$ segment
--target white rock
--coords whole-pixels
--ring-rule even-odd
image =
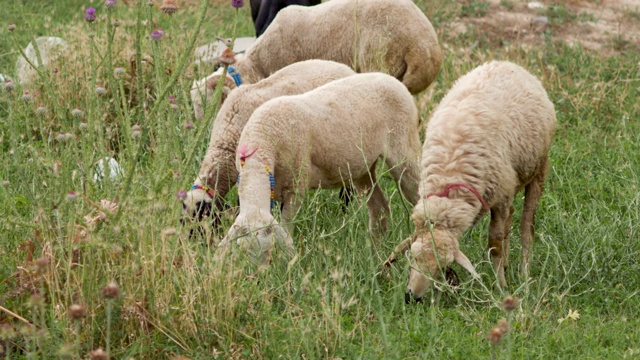
[[[222,53],[226,47],[225,41],[220,40],[211,43],[203,46],[198,47],[195,51],[195,59],[194,63],[198,65],[202,63],[207,63],[214,62]],[[255,37],[241,37],[235,39],[233,51],[236,53],[244,52],[256,39]]]
[[[545,16],[537,16],[532,18],[531,23],[532,30],[536,32],[544,32],[547,28],[549,24],[549,19]]]
[[[124,172],[116,160],[110,157],[106,157],[98,161],[94,170],[94,183],[102,182],[104,178],[104,162],[106,161],[107,165],[109,168],[109,176],[111,181],[115,181],[124,176]]]
[[[546,7],[543,3],[535,1],[533,2],[529,2],[527,5],[528,8],[531,9],[545,9]]]
[[[41,57],[43,66],[45,66],[57,59],[60,55],[67,47],[67,43],[62,38],[56,37],[39,37],[36,40]],[[38,76],[36,70],[32,68],[22,55],[20,56],[16,62],[16,71],[17,79],[21,84],[25,85],[33,83]],[[29,60],[35,65],[39,65],[35,48],[32,42],[23,50]]]

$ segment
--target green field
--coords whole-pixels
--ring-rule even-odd
[[[192,81],[212,72],[213,66],[195,68],[191,50],[218,37],[251,36],[253,31],[248,4],[237,12],[225,1],[181,0],[179,11],[170,17],[145,1],[120,1],[109,11],[100,0],[12,1],[0,5],[0,72],[12,78],[18,53],[36,36],[61,36],[69,42],[69,50],[28,88],[15,84],[13,90],[0,89],[0,355],[10,359],[88,358],[93,349],[108,349],[112,359],[219,358],[371,359],[512,358],[617,359],[640,358],[640,51],[615,37],[611,52],[591,51],[553,37],[554,31],[579,18],[568,10],[549,12],[548,36],[533,45],[495,41],[479,30],[452,35],[446,25],[462,16],[481,17],[491,10],[485,2],[417,1],[437,30],[446,57],[430,98],[420,109],[424,120],[458,77],[488,60],[511,60],[540,78],[557,110],[558,126],[550,154],[551,163],[546,188],[537,212],[535,244],[529,280],[520,278],[519,216],[522,199],[517,197],[507,289],[494,289],[495,278],[487,250],[488,216],[462,237],[461,247],[483,277],[475,282],[461,267],[454,267],[462,283],[455,289],[442,282],[422,303],[405,305],[404,298],[409,262],[403,258],[386,274],[381,264],[395,246],[413,231],[409,208],[388,175],[380,179],[393,207],[388,234],[380,239],[368,236],[366,205],[360,197],[343,213],[336,191],[322,190],[309,194],[296,221],[296,255],[292,260],[279,256],[262,272],[239,254],[228,259],[215,259],[215,248],[204,239],[191,239],[180,223],[181,204],[174,194],[191,186],[207,147],[212,120],[194,121],[189,96]],[[106,156],[116,157],[125,174],[117,179],[94,182],[95,163]],[[117,203],[118,208],[92,226],[87,219],[98,217],[102,199]],[[494,344],[486,337],[503,317],[509,330]],[[69,316],[71,304],[81,304],[86,315],[75,321]],[[520,300],[513,312],[503,310],[503,299],[511,295]],[[103,288],[112,281],[120,291],[112,300],[103,296]],[[84,21],[84,8],[94,6],[98,20],[90,24]],[[147,36],[158,27],[167,32],[161,41],[150,41]],[[237,199],[234,190],[226,199],[234,207]],[[115,67],[123,67],[126,75],[114,76]],[[132,136],[136,122],[142,130],[139,137]],[[96,86],[104,86],[106,95],[96,94]],[[502,1],[500,6],[507,8],[517,2]]]

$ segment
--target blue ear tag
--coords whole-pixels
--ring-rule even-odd
[[[229,66],[228,69],[228,73],[233,79],[236,85],[237,86],[241,86],[243,82],[242,81],[240,74],[236,71],[235,67],[231,66]]]

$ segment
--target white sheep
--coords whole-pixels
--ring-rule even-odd
[[[238,83],[255,83],[285,66],[300,61],[311,59],[331,60],[345,64],[359,72],[385,72],[402,81],[412,94],[417,94],[427,88],[433,81],[438,73],[442,58],[442,54],[434,28],[421,10],[410,0],[333,0],[311,7],[292,5],[281,10],[267,29],[245,53],[238,56],[234,68],[239,77]],[[209,99],[221,73],[217,72],[205,79],[195,82],[191,92],[196,118],[202,117],[202,95]],[[224,90],[233,90],[234,84]]]
[[[235,166],[235,153],[242,130],[249,119],[254,110],[267,101],[278,96],[300,94],[335,80],[356,74],[350,68],[343,64],[322,60],[309,60],[290,65],[276,72],[271,76],[254,84],[243,86],[231,94],[221,108],[214,123],[207,152],[202,162],[200,170],[193,187],[186,195],[183,202],[183,215],[200,219],[210,216],[215,211],[212,207],[212,200],[216,200],[215,204],[217,210],[222,210],[222,199],[235,184],[238,173]]]
[[[399,245],[394,253],[410,248],[412,261],[406,299],[419,300],[432,285],[432,279],[440,277],[441,271],[455,261],[475,277],[479,277],[472,264],[460,249],[458,239],[490,209],[491,215],[488,245],[500,286],[505,286],[504,269],[507,265],[509,236],[515,195],[524,188],[525,196],[521,225],[523,255],[522,274],[528,277],[528,267],[533,240],[534,219],[535,211],[542,193],[548,165],[548,151],[553,137],[556,124],[555,110],[539,80],[522,68],[510,62],[491,62],[478,67],[459,79],[435,110],[428,124],[423,150],[419,201],[411,214],[416,229],[414,234]],[[387,265],[396,259],[393,253],[387,261]]]
[[[369,229],[375,236],[386,231],[386,221],[389,211],[388,201],[377,183],[375,169],[378,161],[384,161],[405,197],[412,204],[416,204],[419,175],[418,161],[420,150],[419,127],[419,115],[412,96],[403,84],[391,76],[381,73],[368,73],[355,75],[335,81],[301,95],[279,97],[265,103],[254,112],[242,133],[236,158],[236,167],[240,173],[239,182],[240,213],[220,246],[226,246],[236,238],[241,245],[256,237],[261,246],[260,251],[270,250],[270,246],[282,239],[290,250],[292,245],[293,218],[299,208],[301,199],[309,189],[339,187],[350,182],[358,189],[370,191],[367,203],[369,215]],[[274,200],[282,202],[282,221],[288,231],[283,230],[270,212]]]

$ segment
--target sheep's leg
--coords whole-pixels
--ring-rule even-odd
[[[505,236],[503,243],[503,267],[505,270],[508,268],[509,258],[509,252],[510,234],[512,221],[514,210],[515,210],[513,206],[509,206],[509,212],[508,217],[504,224],[504,228]]]
[[[342,201],[341,205],[343,214],[344,212],[345,214],[354,194],[354,192],[350,185],[346,185],[340,188],[339,197]]]
[[[530,253],[533,245],[534,237],[535,212],[542,194],[547,170],[547,161],[546,158],[542,165],[541,170],[525,188],[525,197],[521,220],[522,255],[522,275],[524,279],[528,279],[529,273],[528,275],[530,257]]]
[[[416,163],[411,163],[410,161],[406,160],[401,163],[395,161],[391,158],[387,158],[386,163],[390,170],[392,176],[397,183],[404,197],[413,205],[417,203],[419,196],[418,191],[418,187],[420,179],[419,169]]]
[[[371,188],[369,198],[367,202],[369,217],[369,231],[377,237],[379,237],[385,234],[388,228],[387,222],[390,212],[388,200],[377,183]]]
[[[509,217],[511,205],[511,200],[503,203],[498,204],[491,208],[491,219],[489,229],[489,240],[488,245],[493,262],[494,270],[496,272],[500,286],[506,286],[506,281],[504,273],[504,266],[506,265],[506,261],[504,257],[503,245],[509,235],[506,229],[508,229],[506,224]]]
[[[281,212],[282,224],[290,235],[293,236],[294,226],[293,220],[299,210],[301,206],[301,200],[304,196],[304,193],[297,194],[292,191],[287,191],[283,197],[282,210]]]
[[[385,163],[390,170],[391,175],[397,184],[404,197],[413,205],[417,204],[419,196],[418,191],[418,184],[420,184],[420,169],[417,161],[411,161],[412,156],[407,144],[395,144],[390,148],[391,152],[386,155]],[[416,154],[420,150],[420,143],[416,134],[416,139],[410,139],[415,140]]]
[[[387,220],[390,213],[390,209],[388,201],[382,190],[377,183],[375,169],[375,163],[370,170],[370,174],[354,182],[355,185],[360,189],[368,189],[367,197],[368,195],[367,203],[369,218],[369,229],[370,233],[377,237],[382,236],[387,230]]]

